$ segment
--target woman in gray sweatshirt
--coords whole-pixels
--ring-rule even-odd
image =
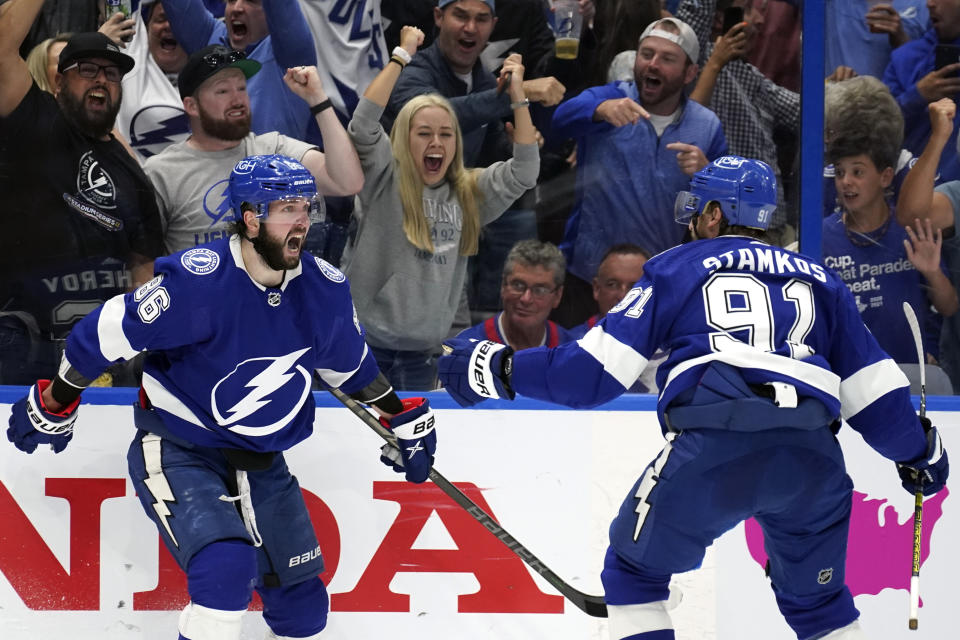
[[[535,186],[539,170],[538,144],[523,90],[523,71],[520,55],[513,54],[504,63],[500,78],[512,74],[508,87],[514,115],[514,158],[482,169],[464,169],[462,158],[462,139],[457,119],[449,101],[434,93],[411,99],[399,113],[388,138],[379,120],[405,61],[396,54],[365,91],[348,127],[364,172],[365,183],[361,192],[356,235],[344,256],[344,270],[349,278],[359,320],[367,331],[366,339],[386,376],[397,389],[428,390],[435,387],[435,355],[450,331],[463,291],[468,256],[476,254],[480,227],[498,218],[522,193]],[[400,46],[412,56],[424,38],[419,28],[403,27]]]

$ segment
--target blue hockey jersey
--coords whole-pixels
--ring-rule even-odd
[[[258,451],[282,451],[311,435],[315,411],[312,393],[312,373],[315,369],[325,383],[349,393],[363,389],[378,376],[375,358],[368,351],[353,306],[345,275],[324,261],[305,255],[296,269],[288,270],[280,287],[267,288],[254,281],[245,270],[237,236],[157,259],[154,279],[131,293],[114,297],[76,325],[68,339],[65,356],[72,367],[91,380],[113,361],[130,359],[146,349],[142,387],[171,434],[202,446],[239,448]]]
[[[643,279],[594,327],[580,340],[550,350],[543,348],[520,351],[514,355],[512,382],[517,393],[576,407],[596,406],[621,394],[634,383],[658,346],[671,351],[658,370],[658,413],[664,426],[666,410],[695,403],[700,392],[723,396],[724,371],[741,381],[743,390],[775,383],[793,387],[799,402],[819,406],[823,421],[810,427],[824,426],[841,414],[880,454],[895,460],[914,459],[926,449],[924,435],[911,405],[907,378],[879,346],[864,325],[848,288],[836,275],[805,256],[746,237],[726,236],[684,244],[659,254],[645,264]],[[760,423],[743,430],[765,429]]]

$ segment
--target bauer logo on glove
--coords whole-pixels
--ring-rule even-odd
[[[504,398],[513,399],[514,393],[509,384],[513,349],[508,346],[487,340],[465,339],[455,338],[444,342],[445,354],[438,360],[438,375],[448,393],[462,406],[471,406],[483,400]]]
[[[404,410],[390,418],[380,418],[381,424],[391,430],[398,440],[396,446],[388,444],[381,447],[381,461],[399,473],[404,473],[408,481],[416,483],[424,482],[428,478],[433,463],[436,446],[435,419],[426,398],[409,398],[402,400]]]
[[[39,444],[50,444],[56,454],[63,451],[72,438],[74,421],[76,421],[79,398],[59,412],[50,412],[44,404],[42,396],[43,392],[50,383],[50,380],[39,380],[30,389],[27,395],[13,405],[8,423],[7,438],[19,449],[28,453],[34,452]]]

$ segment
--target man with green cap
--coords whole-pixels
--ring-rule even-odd
[[[178,76],[178,88],[190,123],[191,135],[187,140],[171,145],[145,162],[144,169],[156,188],[164,229],[163,239],[167,252],[174,252],[229,236],[229,203],[225,195],[226,177],[238,161],[247,156],[281,154],[301,162],[315,177],[319,193],[326,195],[348,196],[357,193],[363,185],[363,174],[355,150],[331,105],[315,67],[296,67],[287,70],[283,80],[289,89],[309,105],[322,134],[325,152],[319,151],[314,145],[274,132],[255,134],[251,132],[251,110],[246,81],[260,70],[260,63],[246,57],[245,53],[222,45],[210,45],[193,53]]]

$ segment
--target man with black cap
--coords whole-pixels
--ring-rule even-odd
[[[285,86],[283,79],[286,70],[298,66],[316,65],[318,59],[312,34],[298,0],[231,0],[227,2],[222,20],[215,18],[202,0],[164,0],[163,4],[174,35],[186,51],[191,55],[210,45],[221,45],[245,52],[248,57],[261,63],[264,69],[249,84],[250,100],[256,107],[251,129],[257,133],[279,132],[285,135],[319,144],[321,140],[308,110]]]
[[[168,252],[174,252],[229,236],[229,204],[225,190],[227,176],[238,161],[252,155],[280,154],[298,160],[313,174],[322,195],[352,196],[363,187],[363,173],[355,149],[332,107],[315,67],[296,67],[287,71],[282,79],[290,91],[302,99],[315,119],[324,140],[325,153],[310,144],[275,132],[251,134],[251,107],[246,81],[260,71],[261,63],[223,45],[211,45],[192,53],[179,75],[178,86],[184,109],[190,121],[191,136],[186,140],[169,146],[145,162],[144,169],[155,186],[164,228],[164,242]]]
[[[0,191],[4,198],[5,233],[0,234],[0,361],[0,384],[28,384],[57,364],[63,340],[77,320],[109,298],[149,280],[153,274],[153,259],[162,253],[159,216],[152,187],[141,169],[111,133],[122,96],[120,81],[135,63],[103,34],[92,32],[74,34],[60,54],[57,78],[59,89],[57,97],[38,89],[17,50],[43,4],[43,0],[10,0],[0,14]],[[134,383],[132,378],[116,382]]]

